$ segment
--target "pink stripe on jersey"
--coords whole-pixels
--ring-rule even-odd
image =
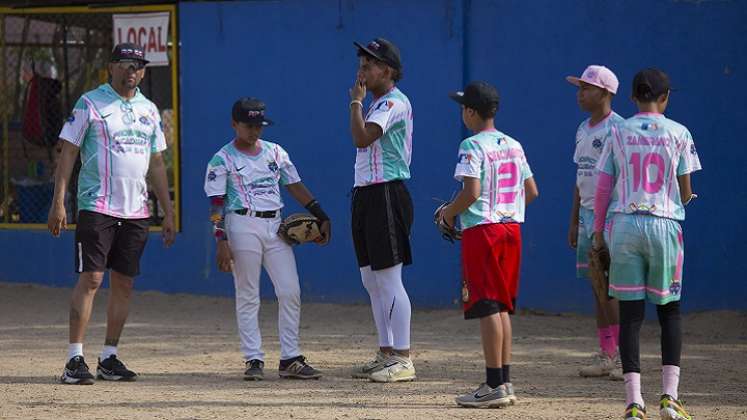
[[[109,153],[111,153],[110,146],[110,140],[105,121],[91,101],[83,95],[82,98],[95,117],[101,120],[100,130],[102,139],[105,141],[103,151],[99,149],[99,153],[97,153],[98,165],[101,169],[103,158],[104,176],[99,178],[102,180],[103,194],[97,198],[95,207],[97,211],[104,212],[107,207],[107,199],[109,195],[110,185]]]
[[[619,183],[621,191],[622,202],[626,204],[627,188],[627,162],[622,162],[620,166],[621,166],[621,179]],[[622,138],[615,129],[615,139],[617,142],[621,152],[624,155],[623,151],[624,149]],[[614,151],[611,151],[611,156],[614,160]]]
[[[684,253],[682,248],[683,242],[683,235],[681,231],[678,234],[678,242],[680,246],[677,257],[675,272],[674,272],[672,280],[676,282],[677,281],[681,281],[682,277],[683,268],[684,260]]]

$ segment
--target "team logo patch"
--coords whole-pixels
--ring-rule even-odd
[[[681,285],[679,281],[675,281],[670,285],[669,290],[670,294],[675,295],[679,295],[681,291]]]
[[[592,146],[596,149],[601,149],[602,147],[602,142],[600,138],[595,138],[592,143]]]
[[[113,149],[113,151],[120,153],[125,153],[125,151],[126,151],[121,142],[117,141],[116,140],[112,147]]]
[[[631,210],[636,213],[643,214],[651,214],[657,209],[655,205],[647,206],[649,205],[643,204],[631,203],[630,206]]]
[[[139,119],[140,123],[144,124],[145,125],[150,125],[151,123],[149,119],[145,116],[141,116]]]
[[[278,166],[276,162],[275,161],[271,161],[269,162],[268,163],[268,169],[273,172],[273,173],[278,171]]]
[[[212,182],[216,180],[217,176],[214,170],[210,170],[208,173],[207,178],[209,182]]]
[[[378,110],[383,111],[387,111],[393,107],[394,105],[395,104],[391,101],[388,100],[380,102],[375,109]]]
[[[75,116],[74,114],[70,114],[66,120],[67,123],[73,123],[75,120]]]
[[[499,222],[502,223],[513,223],[516,221],[514,217],[516,213],[517,212],[503,212],[499,210],[496,210],[496,215],[499,216]]]
[[[472,159],[472,155],[467,153],[468,154],[459,154],[458,161],[459,164],[467,164],[471,163]]]

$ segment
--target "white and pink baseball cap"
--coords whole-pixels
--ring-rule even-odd
[[[616,94],[619,84],[619,82],[615,74],[609,68],[599,65],[589,65],[584,71],[581,77],[567,76],[566,80],[570,83],[576,86],[580,86],[580,82],[584,82],[607,90],[613,94]]]

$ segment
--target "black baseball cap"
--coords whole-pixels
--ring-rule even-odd
[[[243,122],[252,125],[257,125],[268,126],[273,124],[273,122],[265,117],[265,104],[259,99],[248,97],[244,97],[235,102],[232,108],[232,119],[237,122]]]
[[[137,60],[146,64],[150,61],[145,59],[145,53],[142,47],[138,45],[131,43],[120,43],[115,46],[112,52],[110,61],[114,62],[124,60]]]
[[[634,77],[632,91],[633,97],[641,101],[654,101],[662,95],[672,90],[668,75],[661,70],[654,68],[647,68],[637,73]]]
[[[473,81],[467,85],[463,91],[450,92],[449,97],[458,103],[472,109],[482,112],[490,112],[498,109],[499,97],[497,90],[493,86],[486,82],[480,81]]]
[[[383,38],[377,38],[369,42],[366,46],[365,46],[357,42],[353,42],[356,47],[361,51],[370,56],[388,65],[396,70],[401,70],[402,68],[399,48],[389,41]]]

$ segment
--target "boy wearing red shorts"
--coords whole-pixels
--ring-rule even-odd
[[[453,92],[450,97],[462,106],[462,118],[465,126],[475,134],[461,142],[454,178],[463,183],[463,189],[453,202],[444,208],[439,216],[452,227],[458,215],[463,229],[462,247],[463,282],[462,295],[465,319],[480,319],[481,338],[486,366],[486,381],[474,391],[456,398],[456,404],[465,407],[504,407],[516,401],[509,375],[512,335],[509,314],[513,313],[517,295],[521,248],[520,224],[524,221],[524,207],[538,196],[538,191],[520,143],[495,128],[494,119],[499,103],[498,93],[494,87],[484,82],[472,82],[461,92]]]

